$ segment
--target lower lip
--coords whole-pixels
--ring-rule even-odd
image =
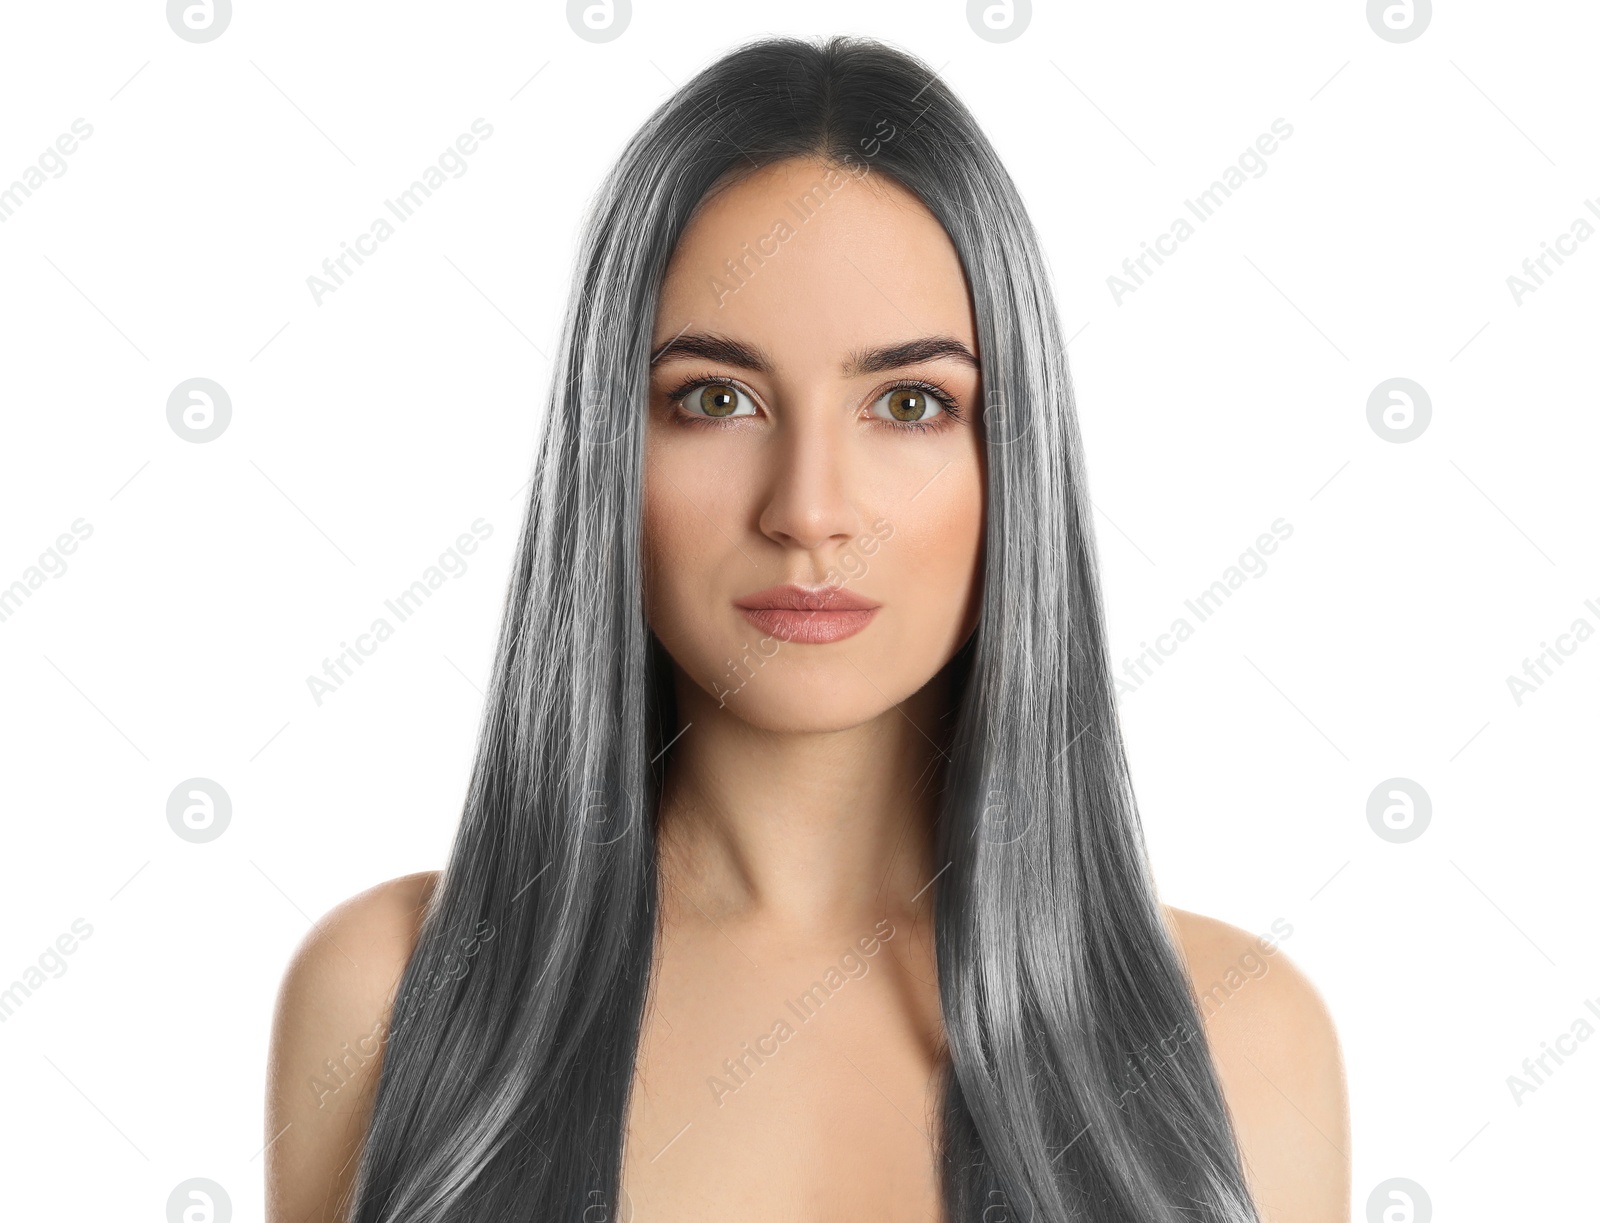
[[[741,613],[767,635],[782,641],[804,644],[820,644],[838,641],[858,633],[870,623],[878,609],[817,611],[782,609],[756,609],[739,607]]]

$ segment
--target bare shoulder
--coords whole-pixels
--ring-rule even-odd
[[[269,1052],[266,1101],[265,1164],[268,1223],[340,1223],[370,1114],[393,997],[412,952],[439,873],[425,871],[381,883],[335,906],[308,932],[290,960],[278,992]]]
[[[1247,1175],[1265,1223],[1343,1223],[1350,1218],[1349,1116],[1343,1059],[1333,1018],[1316,987],[1277,944],[1294,932],[1282,919],[1260,935],[1203,915],[1162,906],[1191,978],[1213,1059],[1235,1127]]]

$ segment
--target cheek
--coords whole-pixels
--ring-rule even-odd
[[[863,558],[870,569],[882,572],[886,583],[881,593],[899,606],[906,631],[929,645],[954,650],[974,627],[981,584],[983,537],[983,485],[978,468],[954,464],[891,519],[893,534],[881,543],[876,557]],[[873,589],[871,574],[862,583],[865,589]]]
[[[650,624],[660,637],[673,636],[676,622],[692,623],[696,603],[703,608],[707,596],[720,588],[720,579],[729,572],[726,550],[729,536],[737,537],[739,491],[725,479],[718,482],[696,468],[686,452],[673,452],[670,447],[646,454],[641,525],[645,570],[646,609]]]
[[[678,495],[660,472],[647,469],[642,508],[642,546],[644,555],[646,612],[653,628],[657,617],[670,603],[670,586],[679,576],[686,562],[684,552],[687,536]]]

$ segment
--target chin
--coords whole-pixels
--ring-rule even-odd
[[[814,666],[780,668],[777,659],[745,677],[742,684],[726,685],[719,676],[716,687],[702,685],[714,700],[721,699],[722,709],[755,728],[774,733],[821,733],[848,730],[880,716],[920,686],[896,683],[883,675],[872,675],[870,681],[848,661],[839,657]]]

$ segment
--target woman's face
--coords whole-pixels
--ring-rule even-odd
[[[654,327],[645,459],[644,516],[647,615],[652,629],[688,681],[751,725],[777,731],[844,729],[880,715],[927,685],[970,635],[978,619],[984,502],[980,380],[973,313],[959,257],[938,221],[915,197],[880,173],[853,174],[808,158],[765,167],[710,197],[692,219],[669,262]]]

